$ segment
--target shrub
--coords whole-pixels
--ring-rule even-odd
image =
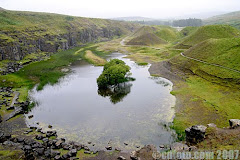
[[[128,80],[127,75],[127,74],[130,70],[130,67],[125,64],[122,60],[114,59],[112,60],[111,60],[107,63],[104,66],[103,72],[102,73],[97,79],[97,83],[99,88],[107,88],[109,86],[116,85],[120,83],[126,82]]]

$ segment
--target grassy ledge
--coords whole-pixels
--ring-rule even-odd
[[[94,54],[92,51],[88,50],[87,50],[84,55],[84,58],[90,63],[96,66],[104,66],[107,61],[104,59]]]

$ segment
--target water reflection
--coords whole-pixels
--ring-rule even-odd
[[[115,104],[122,101],[124,98],[125,97],[129,94],[131,90],[132,84],[128,82],[124,82],[126,83],[123,83],[109,87],[103,89],[101,88],[98,89],[98,94],[102,96],[103,97],[109,97],[111,102],[114,104]]]

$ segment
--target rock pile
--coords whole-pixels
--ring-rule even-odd
[[[5,75],[11,73],[13,73],[20,70],[23,66],[19,63],[15,62],[9,62],[4,70],[2,70],[1,75]]]

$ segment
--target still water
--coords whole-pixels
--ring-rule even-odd
[[[72,66],[72,72],[63,78],[56,84],[52,86],[48,85],[41,91],[32,90],[30,94],[31,99],[38,103],[28,115],[34,115],[33,119],[27,119],[28,124],[33,125],[39,122],[41,127],[45,130],[50,130],[47,128],[50,123],[53,127],[53,130],[57,130],[59,137],[64,137],[68,140],[73,140],[85,144],[91,142],[96,145],[92,148],[102,149],[110,143],[114,147],[119,147],[123,150],[131,150],[138,146],[142,146],[146,144],[153,144],[157,146],[161,144],[171,144],[174,140],[173,132],[164,125],[172,121],[174,114],[175,97],[170,94],[172,87],[172,83],[168,80],[163,78],[150,76],[148,70],[151,65],[143,66],[139,66],[134,62],[126,58],[121,53],[114,53],[109,55],[108,59],[117,58],[122,60],[131,67],[131,76],[137,80],[122,85],[114,91],[111,90],[106,92],[98,91],[96,80],[103,70],[103,67],[95,67],[83,61]],[[128,145],[123,144],[128,142]]]

